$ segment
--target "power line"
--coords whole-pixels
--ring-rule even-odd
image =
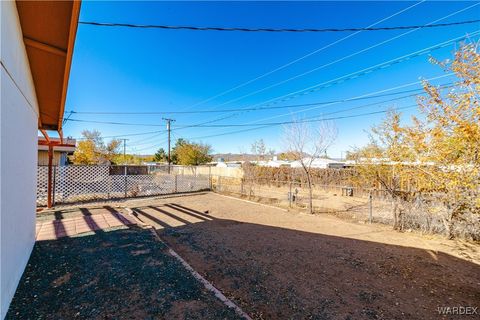
[[[364,116],[380,114],[388,112],[391,109],[386,109],[388,110],[383,110],[364,113],[352,115],[335,117],[324,118],[314,119],[309,119],[297,121],[288,121],[269,124],[264,125],[259,127],[244,129],[223,133],[190,138],[188,139],[192,140],[196,140],[222,136],[240,133],[258,130],[275,126],[292,124],[295,123],[311,123],[336,120],[352,118],[360,117]],[[418,106],[416,104],[415,105],[411,105],[403,107],[395,108],[395,110],[404,110],[413,108]],[[151,146],[137,150],[137,151],[150,149],[157,146],[157,144],[150,145]]]
[[[159,124],[146,124],[136,123],[122,122],[102,121],[91,120],[75,119],[70,118],[68,121],[77,122],[91,123],[104,124],[116,125],[133,126],[145,126],[158,127],[162,126],[163,128],[163,125]]]
[[[301,56],[282,65],[260,75],[239,84],[233,87],[219,93],[215,95],[209,97],[190,106],[186,108],[187,110],[227,94],[254,82],[272,74],[276,72],[284,69],[292,65],[309,57],[325,50],[331,47],[348,39],[353,37],[362,31],[358,31],[341,38],[322,47]],[[403,9],[398,11],[391,15],[377,21],[367,26],[367,28],[373,27],[396,16],[401,14],[417,6],[426,1],[427,0],[422,0],[418,2]]]
[[[315,106],[308,108],[300,110],[273,116],[256,120],[250,123],[258,122],[259,121],[272,119],[290,115],[295,114],[301,112],[309,111],[320,108],[321,107],[325,107],[330,105],[337,104],[338,103],[332,103],[321,106]],[[381,90],[365,94],[358,96],[352,98],[355,98],[367,97],[371,95],[372,95],[402,88],[421,83],[424,81],[422,80],[418,81],[417,81],[401,85],[391,88]],[[425,79],[425,81],[429,81],[438,79],[451,76],[455,74],[453,73],[449,73],[447,74],[427,79]]]
[[[353,110],[364,108],[372,106],[384,104],[390,102],[396,101],[411,97],[415,97],[420,96],[417,94],[408,95],[391,99],[376,102],[362,105],[340,110],[325,113],[320,116],[315,116],[304,118],[305,119],[314,119],[322,116],[340,113]],[[207,125],[199,126],[202,127],[210,128],[235,127],[261,126],[268,125],[273,125],[271,126],[277,125],[290,124],[294,122],[288,121],[286,122],[282,122],[260,123],[253,123],[231,124]],[[440,87],[438,88],[441,89],[453,87],[453,85],[448,86]]]
[[[151,140],[156,139],[166,133],[166,131],[161,131],[163,132],[158,133],[142,139],[134,141],[133,142],[132,144],[136,146],[143,145],[150,143],[151,143]]]
[[[227,101],[218,105],[221,106],[235,102],[245,98],[275,87],[304,76],[347,59],[396,39],[407,34],[405,33],[389,39],[343,57],[331,62],[327,63],[294,76],[249,93]],[[461,36],[430,47],[399,57],[370,68],[377,67],[371,71],[375,71],[392,65],[406,61],[432,52],[443,48],[454,42],[460,41],[469,38],[466,36]],[[350,80],[359,77],[357,76],[345,79],[344,81]],[[363,74],[358,75],[362,76]]]
[[[458,37],[434,46],[424,49],[381,63],[375,65],[343,76],[338,77],[332,80],[325,81],[321,83],[290,93],[259,103],[253,106],[263,106],[267,107],[280,102],[284,102],[298,97],[302,97],[317,91],[323,88],[326,88],[343,83],[346,81],[354,79],[391,66],[409,60],[414,57],[430,52],[436,48],[443,47],[452,42],[467,38],[468,37]],[[210,120],[186,127],[185,128],[195,127],[201,125],[212,123],[228,119],[249,111],[245,110],[244,111]],[[480,31],[477,31],[471,34],[476,35],[480,33]],[[184,129],[182,128],[177,128],[176,130]]]
[[[425,50],[433,50],[434,46],[403,56],[383,63],[382,63],[342,77],[309,87],[274,98],[268,100],[256,105],[266,105],[266,106],[286,101],[315,92],[323,88],[362,76],[372,72],[412,58],[426,53]],[[411,30],[394,37],[381,42],[381,43],[374,45],[360,51],[363,52],[401,37],[418,30],[419,29]],[[479,5],[480,3],[477,3],[430,22],[429,24],[433,24],[437,22]],[[200,123],[201,124],[206,124],[223,120],[234,117],[239,114],[235,114],[228,116],[226,116]],[[331,63],[332,64],[336,63],[359,53],[358,52],[337,60]],[[456,40],[453,39],[436,46],[444,46],[449,42]],[[468,37],[458,37],[457,40],[466,38]],[[479,34],[478,30],[472,34]],[[331,82],[335,82],[332,85]]]
[[[339,102],[346,102],[346,99],[339,99],[341,100],[322,101],[302,104],[298,104],[266,107],[246,108],[223,109],[207,110],[185,111],[164,111],[158,112],[154,111],[150,112],[137,112],[93,111],[69,111],[74,114],[112,115],[156,115],[177,114],[181,114],[185,113],[189,114],[206,113],[220,113],[224,112],[268,110],[277,109],[293,108],[309,106]],[[415,92],[424,91],[424,89],[420,88],[416,89],[407,90],[391,93],[377,95],[373,96],[365,97],[354,99],[350,99],[347,101],[352,101],[370,99],[401,94]],[[439,86],[443,87],[453,83],[447,83]],[[151,131],[150,133],[156,133],[160,131]],[[139,133],[134,135],[140,135]]]
[[[346,102],[377,98],[405,93],[423,91],[423,89],[418,89],[406,90],[393,93],[374,95],[376,94],[368,93],[357,97],[327,101],[322,101],[313,103],[284,106],[280,106],[283,108],[287,108],[309,106],[324,106]],[[76,119],[69,119],[69,121],[92,123],[134,126],[163,126],[160,124],[133,123],[127,122],[117,122]],[[245,124],[222,124],[218,125],[200,124],[193,125],[183,124],[177,128],[171,129],[174,130],[193,126],[198,127],[207,127],[205,128],[244,126],[252,125],[247,123]],[[410,94],[404,96],[381,101],[366,105],[367,106],[404,99],[410,97],[416,96],[419,94]],[[139,141],[146,141],[167,131],[163,130],[161,131],[154,131],[150,133],[158,133],[156,135]],[[438,86],[439,89],[443,89],[452,87],[454,83],[448,83]],[[404,87],[419,83],[419,81],[402,85],[399,87]],[[396,89],[398,87],[381,90],[380,92],[384,92]],[[439,77],[435,77],[426,80],[433,80]],[[448,74],[446,75],[442,75],[441,77],[452,75]],[[142,145],[137,143],[138,142],[134,142],[135,145]],[[260,126],[264,124],[256,124]]]
[[[402,88],[416,84],[423,82],[421,81],[418,81],[414,82],[401,85],[391,88],[381,90],[369,93],[354,97],[352,97],[352,99],[356,98],[365,97],[372,95]],[[259,119],[255,121],[248,123],[254,123],[260,121],[279,117],[289,115],[300,112],[320,108],[320,106],[317,107],[314,107],[298,111],[271,117]],[[434,77],[429,79],[425,79],[425,81],[429,81],[453,75],[453,73],[449,73],[451,74],[441,75],[443,76]],[[322,107],[326,106],[328,105],[323,105],[325,106],[321,106]],[[261,127],[259,128],[263,128],[265,127]],[[335,103],[330,104],[331,105]],[[178,128],[181,129],[183,128]]]
[[[234,27],[209,27],[187,26],[162,25],[142,24],[116,23],[110,23],[90,21],[80,21],[79,24],[103,27],[121,27],[145,29],[183,30],[202,31],[225,31],[256,32],[288,32],[292,33],[319,32],[347,32],[380,31],[406,30],[409,29],[420,29],[444,27],[463,25],[476,23],[480,22],[480,18],[475,20],[469,20],[446,23],[419,25],[396,26],[388,27],[377,27],[351,28],[353,27],[345,28],[256,28]]]
[[[295,123],[309,123],[327,121],[337,120],[351,118],[359,117],[377,114],[385,113],[390,110],[382,110],[380,111],[376,111],[358,114],[346,116],[335,117],[315,119],[311,119],[303,121],[302,120],[298,121],[290,121],[280,122],[272,124],[268,124],[260,127],[251,128],[239,130],[223,133],[217,134],[198,137],[190,138],[192,140],[197,140],[202,139],[222,136],[251,131],[258,130],[275,126],[292,124]],[[399,110],[410,109],[418,106],[416,105],[411,105],[404,107],[397,108],[394,110]]]
[[[296,123],[310,123],[326,121],[339,120],[344,119],[355,118],[372,115],[384,113],[388,112],[390,109],[385,110],[375,111],[346,116],[335,117],[315,119],[322,116],[317,116],[308,118],[298,121],[287,121],[279,122],[275,123],[263,124],[259,127],[244,129],[218,134],[209,135],[198,137],[190,138],[190,140],[196,140],[223,136],[235,134],[245,132],[259,130],[276,126],[285,125]],[[419,106],[415,104],[407,106],[393,109],[397,110],[405,110],[414,108]],[[328,113],[325,115],[331,114],[348,111],[355,109],[360,107],[356,107],[354,108]],[[150,146],[136,151],[147,150],[158,145],[154,144]]]
[[[454,13],[450,15],[448,16],[450,16],[459,12],[462,11],[466,10],[476,5],[478,4],[476,4],[471,6],[470,6]],[[220,118],[222,119],[217,119],[213,121],[209,121],[208,123],[209,123],[222,120],[226,118]],[[260,110],[265,108],[250,108],[253,110]],[[249,109],[247,109],[243,108],[242,111],[249,111]],[[147,134],[149,133],[141,133],[137,135]],[[410,7],[403,10],[403,11],[407,10],[413,6]],[[286,67],[288,65],[285,65],[280,68]],[[307,56],[303,56],[305,57],[300,58],[300,60],[302,59]],[[298,60],[295,61],[291,63],[294,63],[298,61]],[[418,5],[420,3],[418,3],[414,5]],[[79,120],[82,121],[87,122],[84,120]],[[394,15],[401,13],[399,12]],[[136,124],[130,124],[133,125],[138,125]],[[231,110],[234,111],[238,111],[236,110]],[[189,126],[187,127],[191,127],[193,126]],[[178,128],[176,129],[180,129],[182,128]],[[120,136],[124,136],[126,135],[122,135]],[[443,19],[447,17],[442,18]],[[389,18],[384,19],[385,20]],[[344,39],[346,38],[341,38]],[[321,50],[320,48],[319,50]],[[312,52],[311,54],[313,54]],[[330,103],[332,103],[331,101]],[[335,103],[337,103],[336,101]],[[280,106],[279,108],[281,108]],[[233,116],[235,116],[234,114]],[[134,134],[136,135],[138,134]]]
[[[377,105],[413,96],[419,96],[417,95],[410,95],[408,96],[400,97],[396,98],[349,108],[335,111],[316,116],[307,117],[297,121],[286,121],[270,123],[252,124],[234,124],[226,125],[224,126],[232,127],[255,126],[255,128],[242,129],[234,131],[223,133],[190,138],[192,140],[197,140],[202,139],[222,136],[245,132],[264,129],[276,126],[286,125],[296,123],[313,123],[317,122],[337,120],[360,117],[364,116],[380,114],[388,112],[389,109],[369,112],[352,115],[325,118],[324,116],[340,113],[353,110],[370,106]],[[393,108],[396,110],[404,110],[418,107],[417,103],[403,107]],[[154,144],[152,145],[141,149],[146,150],[158,145]],[[445,86],[442,88],[451,88],[453,85]]]
[[[139,149],[135,149],[135,153],[136,152],[147,150],[153,148],[151,147],[156,147],[163,144],[167,142],[167,139],[162,140],[160,143],[155,143],[148,146],[147,147],[143,147]]]
[[[126,134],[117,135],[103,136],[99,137],[103,139],[110,138],[115,138],[131,136],[149,135],[150,134],[167,132],[164,130],[158,131],[158,130],[156,131],[151,131],[138,133]],[[88,140],[88,138],[81,137],[79,138],[75,138],[73,139],[80,140]]]

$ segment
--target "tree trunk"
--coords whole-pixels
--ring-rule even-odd
[[[309,200],[308,205],[309,213],[312,214],[313,214],[313,197],[312,186],[311,179],[309,174],[307,174],[307,179],[309,191]]]
[[[454,210],[450,208],[448,208],[448,217],[446,218],[442,218],[442,221],[445,227],[446,231],[446,235],[449,240],[454,239],[453,227],[454,221],[453,223]]]
[[[395,198],[391,201],[393,201],[393,208],[392,210],[394,222],[393,225],[393,229],[396,230],[397,230],[398,226],[398,220],[397,215],[398,205],[396,200]]]

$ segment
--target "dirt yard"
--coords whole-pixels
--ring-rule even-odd
[[[134,217],[138,226],[123,226],[117,230],[92,230],[88,233],[37,242],[6,319],[237,319],[237,315],[202,286],[168,250],[168,246],[173,249],[201,275],[254,319],[451,319],[452,315],[440,316],[437,308],[454,307],[480,308],[480,246],[474,243],[446,240],[440,237],[396,232],[384,225],[355,223],[326,214],[311,215],[282,209],[207,192],[173,197],[133,199],[123,202],[84,205],[43,213],[38,216],[39,223],[117,212]],[[147,226],[153,226],[164,243],[154,237]],[[476,309],[477,314],[469,316],[478,320],[480,310]]]
[[[66,237],[56,240],[40,241],[36,243],[25,272],[7,314],[6,319],[240,319],[233,310],[228,308],[191,275],[178,261],[168,254],[166,246],[157,240],[150,230],[131,228],[105,231],[96,230],[94,235],[87,233],[83,236]],[[75,215],[75,211],[71,210],[68,215]]]
[[[462,306],[480,307],[480,246],[471,243],[450,241],[437,237],[395,232],[384,226],[351,223],[328,215],[310,215],[292,212],[209,193],[202,195],[194,195],[154,200],[133,200],[125,203],[142,222],[153,225],[164,240],[200,273],[255,319],[439,319],[438,308]]]

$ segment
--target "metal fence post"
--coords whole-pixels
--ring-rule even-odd
[[[174,193],[177,193],[178,189],[178,184],[177,177],[178,177],[176,173],[175,175],[175,180],[174,178],[175,182],[174,189]]]
[[[124,169],[124,198],[127,198],[127,167],[125,164]]]
[[[289,208],[293,207],[292,206],[292,196],[293,198],[292,189],[292,182],[290,182],[289,185]]]
[[[369,193],[369,223],[372,223],[373,219],[372,200],[373,198],[371,190]]]
[[[211,192],[212,190],[212,179],[211,170],[211,166],[209,166],[209,188]]]
[[[244,190],[244,178],[241,178],[241,188],[240,192],[243,196]]]

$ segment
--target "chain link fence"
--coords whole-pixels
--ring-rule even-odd
[[[104,200],[181,193],[206,190],[210,190],[210,176],[204,170],[201,175],[196,173],[196,169],[186,168],[182,170],[176,166],[169,169],[168,166],[120,166],[98,165],[72,165],[68,166],[52,166],[52,196],[53,204],[63,204],[96,200]],[[48,190],[48,166],[38,166],[37,175],[37,206],[47,206]]]
[[[447,234],[446,222],[448,218],[448,208],[441,202],[441,195],[422,193],[409,193],[408,201],[394,202],[391,196],[386,190],[355,187],[347,185],[329,185],[313,184],[312,195],[314,211],[318,213],[328,213],[359,222],[365,223],[374,222],[394,226],[395,220],[393,213],[393,208],[396,204],[399,210],[396,218],[399,230],[419,230],[425,233]],[[285,208],[295,208],[306,209],[309,201],[309,189],[307,183],[303,182],[282,181],[258,178],[254,179],[223,177],[212,176],[212,190],[217,192],[248,199]],[[454,224],[455,233],[462,237],[476,239],[480,238],[480,220],[478,215],[468,214]]]
[[[99,201],[126,198],[173,194],[209,190],[287,208],[307,208],[309,200],[309,189],[306,181],[282,181],[278,179],[259,178],[251,179],[243,177],[222,176],[214,174],[211,167],[167,166],[132,166],[73,165],[69,166],[54,166],[52,171],[52,196],[53,204],[69,204],[87,201]],[[448,209],[441,200],[441,195],[405,192],[409,199],[395,202],[386,190],[357,187],[349,185],[313,183],[312,194],[314,211],[318,213],[330,213],[345,218],[366,223],[375,222],[390,225],[398,224],[401,230],[415,229],[427,233],[447,234],[449,214]],[[466,238],[480,239],[480,219],[478,214],[467,213],[451,227],[455,228],[454,233]],[[48,166],[39,166],[37,177],[37,207],[46,206],[48,198]],[[393,215],[394,205],[399,208],[398,215]]]
[[[213,190],[221,193],[226,193],[235,194],[253,199],[268,201],[282,206],[306,208],[309,198],[309,190],[307,182],[291,181],[282,181],[259,178],[255,179],[236,178],[212,176],[212,186]],[[351,209],[356,205],[362,204],[366,206],[373,202],[377,205],[381,202],[388,202],[389,196],[387,192],[383,190],[379,190],[365,189],[351,186],[312,184],[312,193],[313,203],[316,211],[347,211]]]

